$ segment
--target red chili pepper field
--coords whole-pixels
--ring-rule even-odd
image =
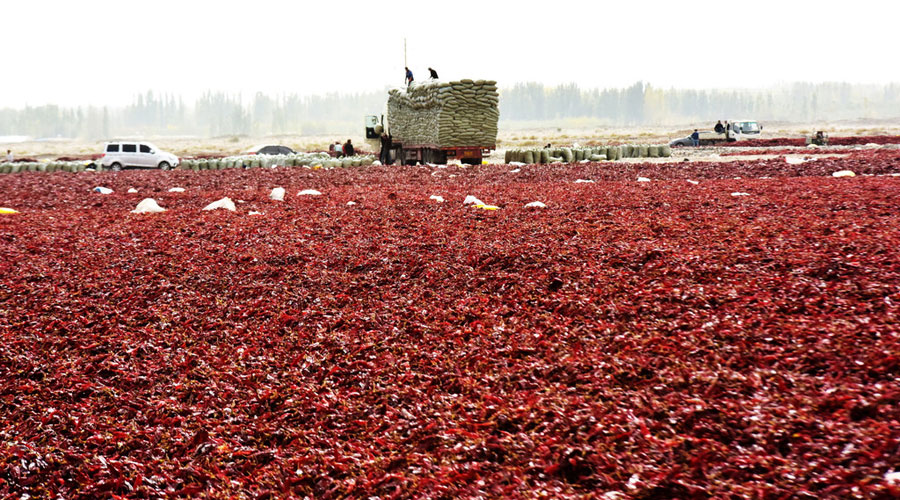
[[[461,168],[409,167],[321,170],[294,169],[53,174],[29,173],[0,176],[0,204],[21,213],[0,216],[0,498],[587,498],[620,499],[751,498],[755,499],[896,498],[900,491],[900,367],[900,176],[900,155],[895,151],[822,159],[796,166],[781,160],[730,163],[602,164]],[[146,196],[168,209],[158,214],[129,213]],[[225,195],[237,202],[237,212],[200,210]],[[500,209],[488,210],[462,205],[468,194]],[[267,198],[276,185],[288,189],[284,202]],[[852,169],[857,177],[833,179],[831,172]],[[109,196],[90,191],[96,185],[115,189]],[[296,196],[303,189],[317,189],[322,196]],[[545,202],[546,208],[524,208],[531,201]]]

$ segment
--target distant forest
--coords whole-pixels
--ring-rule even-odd
[[[851,119],[884,119],[900,117],[900,83],[873,85],[838,83],[796,83],[765,89],[716,89],[694,90],[657,88],[641,81],[626,88],[612,89],[582,89],[574,83],[551,87],[538,83],[522,83],[500,90],[501,122],[551,122],[569,119],[594,119],[598,125],[675,125],[722,119],[746,118],[802,123]],[[201,136],[301,134],[308,135],[353,133],[361,131],[364,115],[382,113],[387,91],[383,90],[358,94],[332,94],[312,96],[287,95],[271,96],[260,93],[247,100],[238,95],[210,91],[191,103],[186,103],[179,97],[150,91],[136,96],[132,104],[124,107],[63,107],[52,105],[0,110],[0,135],[21,135],[39,138],[56,137],[98,139],[135,135],[184,135]]]

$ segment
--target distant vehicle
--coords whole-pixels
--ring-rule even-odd
[[[757,121],[751,120],[741,120],[729,122],[732,127],[732,132],[728,133],[717,133],[713,131],[700,131],[700,145],[712,145],[724,142],[732,142],[754,138],[757,138],[761,132],[762,128]],[[690,146],[693,144],[690,136],[682,138],[676,139],[670,142],[670,146]]]
[[[130,167],[137,168],[158,168],[165,171],[175,167],[180,163],[178,157],[173,154],[163,151],[151,143],[145,142],[130,142],[125,141],[107,143],[104,148],[104,155],[99,161],[101,166],[117,171]]]
[[[245,154],[272,155],[280,155],[295,154],[295,151],[286,146],[278,145],[259,145],[245,151]]]
[[[735,132],[742,135],[760,135],[762,128],[757,121],[749,120],[742,120],[740,121],[732,121],[732,127]]]

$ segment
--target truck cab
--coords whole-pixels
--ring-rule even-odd
[[[461,164],[481,165],[484,155],[489,154],[490,149],[474,146],[465,146],[443,147],[432,145],[405,144],[393,137],[388,164],[398,162],[402,165],[414,165],[418,163],[426,163],[445,164],[450,160],[459,160]],[[384,131],[390,135],[390,129],[386,118],[384,114],[380,116],[367,114],[364,118],[366,143],[375,151],[381,151],[381,136]]]
[[[737,134],[744,135],[757,136],[761,133],[762,127],[754,120],[740,120],[731,122],[733,130]]]
[[[369,115],[364,117],[365,123],[365,136],[367,140],[372,139],[380,139],[381,133],[383,132],[384,128],[382,124],[383,120],[383,115],[379,120],[379,117],[375,115]]]

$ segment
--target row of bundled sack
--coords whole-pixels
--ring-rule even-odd
[[[5,163],[0,164],[0,174],[7,174],[25,172],[83,172],[87,170],[93,170],[91,166],[90,162],[80,161],[53,161],[51,162],[27,162]]]
[[[212,159],[184,159],[177,168],[184,170],[217,170],[235,168],[264,168],[276,166],[302,166],[328,168],[368,166],[374,164],[375,158],[370,155],[358,155],[340,158],[334,158],[325,153],[300,153],[289,155],[254,155],[238,156]],[[26,172],[77,172],[110,170],[94,162],[86,161],[52,161],[48,162],[26,162],[0,163],[0,174],[8,174]]]
[[[520,149],[510,149],[505,151],[505,163],[511,163],[515,162],[527,164],[570,163],[585,161],[613,161],[625,158],[648,158],[671,157],[671,148],[667,145],[617,145],[615,146],[576,147],[546,148]]]
[[[196,171],[203,170],[219,170],[237,168],[268,168],[276,166],[285,166],[292,167],[297,166],[331,168],[366,166],[374,164],[375,158],[370,155],[358,155],[340,158],[334,158],[325,153],[299,153],[288,155],[251,155],[203,159],[186,159],[179,165],[179,169]]]

